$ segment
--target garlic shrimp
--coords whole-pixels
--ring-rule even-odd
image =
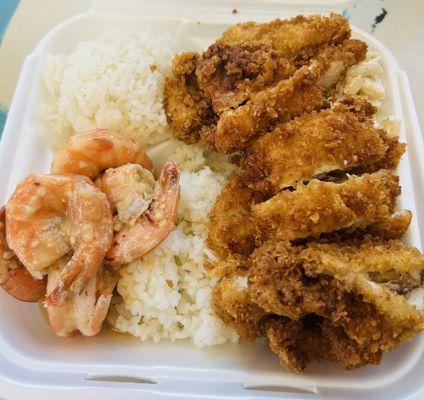
[[[106,256],[105,262],[110,265],[117,266],[128,263],[143,256],[156,248],[171,232],[173,228],[179,205],[180,191],[179,178],[182,171],[173,163],[166,163],[162,170],[154,192],[153,198],[147,209],[138,219],[133,225],[124,226],[114,237],[113,243]]]
[[[78,331],[85,336],[95,336],[101,329],[109,308],[112,297],[113,290],[117,282],[117,274],[100,268],[97,273],[88,283],[81,293],[75,293],[70,297],[60,306],[46,305],[49,322],[53,330],[58,336],[65,337],[73,337]],[[65,256],[49,268],[47,292],[50,296],[57,286],[62,272],[66,269],[69,259]]]
[[[51,291],[47,299],[49,303],[58,305],[64,302],[70,293],[80,293],[91,279],[95,276],[112,241],[113,229],[111,209],[106,196],[85,177],[74,175],[31,175],[18,185],[6,206],[7,241],[11,249],[34,278],[40,278],[47,273],[50,265],[68,253],[73,253],[67,265],[61,272],[55,289]]]
[[[129,163],[136,163],[154,173],[154,167],[152,162],[145,152],[141,145],[133,139],[125,137],[106,129],[94,129],[73,135],[68,140],[56,153],[52,161],[51,172],[54,174],[74,174],[87,176],[93,179],[99,176],[102,171]]]
[[[20,262],[12,250],[8,246],[6,239],[5,210],[3,206],[0,210],[0,284],[6,292],[18,300],[26,302],[36,302],[44,299],[46,292],[46,285],[47,283],[45,278],[39,279],[34,279],[31,275]]]

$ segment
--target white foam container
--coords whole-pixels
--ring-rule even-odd
[[[228,344],[200,350],[185,342],[142,343],[138,340],[106,333],[94,338],[63,339],[54,335],[41,317],[37,305],[19,303],[0,290],[0,396],[9,399],[73,399],[77,398],[116,399],[120,396],[130,399],[208,398],[221,399],[381,399],[418,399],[424,397],[424,337],[420,335],[384,357],[380,366],[368,366],[348,373],[333,362],[313,363],[303,375],[295,375],[280,367],[276,356],[269,351],[264,343],[232,345]],[[70,53],[80,41],[92,39],[110,28],[151,25],[155,30],[170,33],[184,42],[186,47],[200,50],[211,43],[230,25],[243,20],[265,21],[278,17],[284,18],[301,13],[342,9],[352,1],[285,1],[283,6],[276,1],[210,2],[145,2],[126,0],[97,1],[90,11],[62,23],[50,31],[27,58],[23,66],[0,146],[0,201],[4,203],[18,182],[32,172],[47,173],[52,155],[43,133],[47,128],[39,116],[41,90],[40,73],[45,56],[50,53]],[[405,241],[421,249],[424,242],[423,231],[419,232],[419,226],[424,227],[424,180],[423,143],[407,78],[385,46],[367,33],[353,28],[354,36],[365,41],[382,55],[387,96],[382,109],[383,114],[392,114],[402,122],[400,136],[409,146],[399,168],[402,190],[399,207],[413,210],[414,220]],[[235,7],[239,13],[231,12]]]

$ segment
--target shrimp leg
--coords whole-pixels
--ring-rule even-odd
[[[117,266],[128,263],[143,256],[156,248],[170,233],[174,226],[174,222],[178,209],[180,193],[179,178],[181,171],[174,163],[166,163],[162,170],[155,191],[153,199],[148,208],[140,217],[135,225],[126,227],[116,234],[112,246],[106,255],[105,262],[110,265]]]

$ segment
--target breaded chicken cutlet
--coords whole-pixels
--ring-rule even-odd
[[[293,248],[286,242],[268,243],[255,251],[251,257],[252,265],[248,274],[249,278],[248,289],[250,299],[268,313],[280,315],[295,321],[311,315],[322,317],[327,326],[325,335],[330,342],[334,353],[334,344],[329,331],[339,330],[337,337],[345,336],[344,342],[349,342],[363,357],[344,359],[342,354],[334,354],[330,357],[319,355],[319,358],[337,359],[348,369],[358,367],[368,362],[378,363],[383,353],[392,350],[402,342],[409,339],[424,328],[424,314],[422,308],[417,308],[413,300],[418,291],[423,293],[424,257],[418,250],[409,247],[396,240],[376,241],[364,239],[350,242],[324,243],[311,243],[303,247]],[[345,351],[341,345],[339,352]]]
[[[173,75],[166,80],[165,87],[164,104],[167,117],[176,137],[188,143],[200,141],[208,148],[226,153],[243,148],[251,138],[271,129],[278,121],[286,121],[303,113],[322,108],[327,103],[323,92],[334,86],[347,68],[365,58],[366,44],[357,40],[350,40],[350,27],[341,15],[333,14],[328,17],[319,16],[299,17],[285,21],[277,20],[264,24],[246,23],[231,27],[201,56],[195,53],[188,53],[177,56],[174,60]]]
[[[221,114],[217,124],[215,136],[215,146],[218,151],[226,153],[245,148],[249,141],[271,130],[278,123],[285,122],[305,113],[325,107],[326,101],[324,94],[332,88],[342,76],[346,69],[364,59],[366,54],[366,44],[358,40],[347,40],[341,45],[324,48],[310,64],[302,67],[295,72],[291,78],[281,81],[274,86],[263,90],[252,95],[247,103],[233,110],[229,110]]]
[[[383,170],[372,174],[365,174],[359,177],[351,177],[342,183],[325,182],[315,179],[311,180],[308,184],[299,183],[293,191],[286,190],[280,192],[265,202],[257,204],[252,207],[254,221],[259,235],[264,238],[278,240],[294,240],[309,237],[317,237],[321,234],[351,227],[365,227],[381,220],[387,219],[395,211],[396,201],[400,193],[399,178],[388,171]]]
[[[303,115],[285,124],[278,125],[274,130],[251,142],[247,149],[246,156],[243,166],[245,171],[244,176],[252,189],[268,194],[272,194],[291,186],[295,186],[297,182],[310,179],[318,175],[326,174],[335,170],[352,170],[356,168],[368,169],[372,170],[383,164],[391,169],[396,167],[405,147],[395,138],[389,137],[383,129],[377,129],[368,118],[363,120],[364,111],[341,104],[333,108]],[[393,160],[393,151],[394,147],[396,154]]]

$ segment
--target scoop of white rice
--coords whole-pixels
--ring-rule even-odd
[[[47,58],[43,74],[43,80],[46,91],[46,100],[42,107],[42,114],[50,124],[54,146],[59,146],[71,135],[77,132],[99,127],[106,128],[129,135],[145,145],[150,145],[158,143],[169,137],[165,114],[162,103],[164,78],[175,52],[175,45],[172,38],[162,35],[155,34],[147,30],[139,31],[130,30],[126,31],[109,31],[98,39],[80,43],[74,52],[68,55],[52,55]]]

